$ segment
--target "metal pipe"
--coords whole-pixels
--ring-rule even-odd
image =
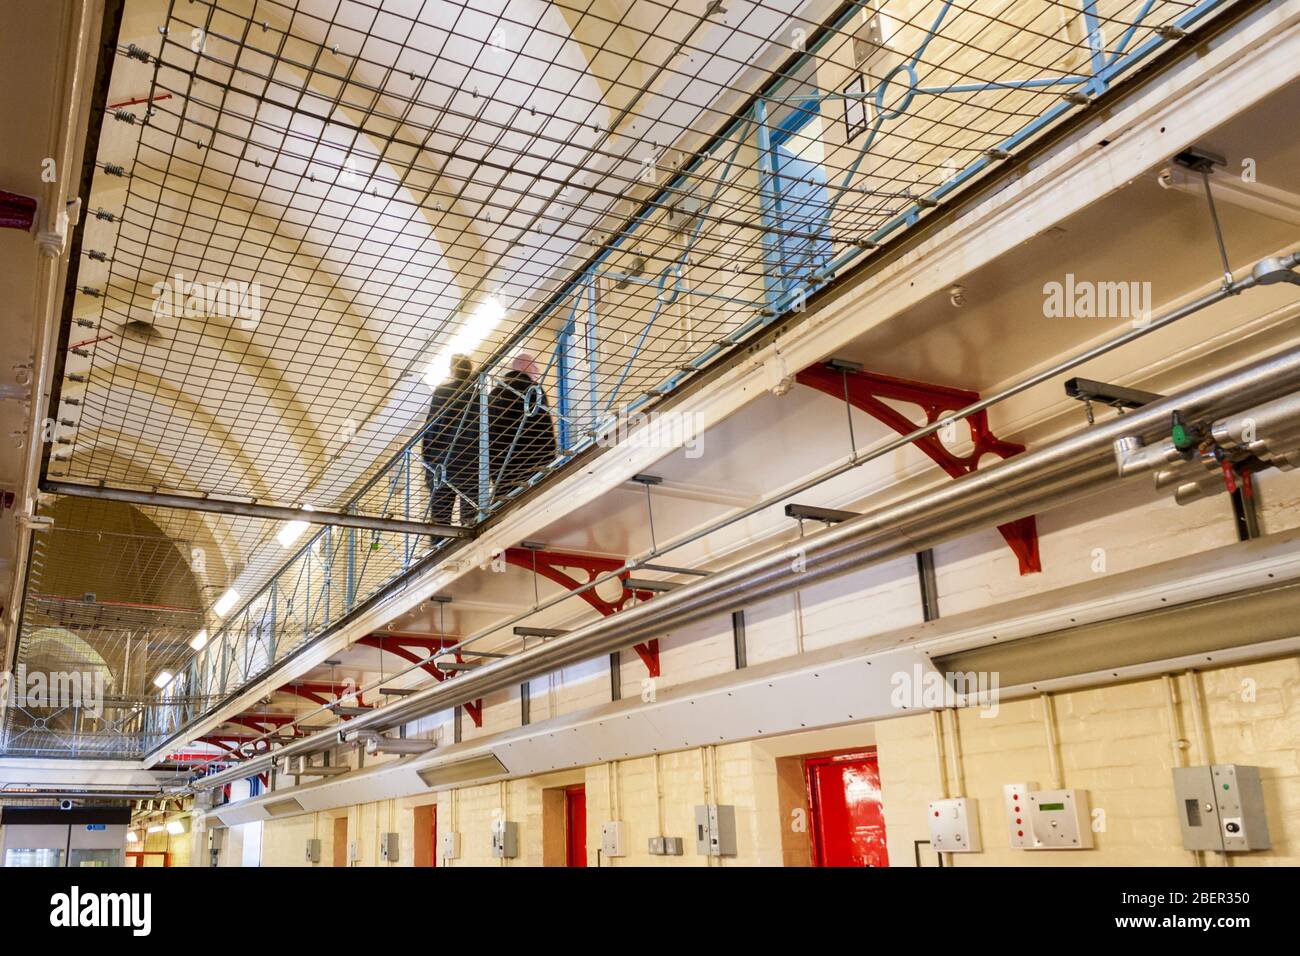
[[[1032,452],[1025,452],[939,487],[895,502],[800,540],[800,555],[782,546],[505,659],[494,661],[453,681],[444,682],[355,718],[349,726],[352,730],[390,728],[566,666],[589,660],[649,637],[903,555],[912,554],[966,534],[1077,500],[1116,479],[1112,444],[1130,434],[1149,440],[1166,433],[1174,409],[1193,419],[1228,414],[1300,389],[1300,347],[1272,356],[1101,425],[1094,426]],[[269,758],[261,757],[195,782],[194,787],[207,788],[260,771]],[[333,735],[318,735],[289,745],[276,756],[311,752],[334,744]]]
[[[474,533],[470,528],[328,511],[260,504],[222,499],[94,486],[46,479],[41,485],[42,491],[57,495],[123,502],[131,504],[285,521],[297,521],[378,531],[460,538],[472,537]]]
[[[1227,450],[1245,446],[1255,451],[1257,445],[1266,456],[1269,449],[1277,451],[1294,447],[1294,439],[1300,419],[1300,395],[1289,395],[1234,416],[1230,416],[1214,424],[1212,434],[1216,443]]]

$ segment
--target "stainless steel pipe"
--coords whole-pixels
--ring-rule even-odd
[[[1300,348],[1290,349],[1034,451],[1024,453],[828,529],[683,586],[647,602],[461,676],[430,687],[349,721],[348,732],[388,729],[549,672],[599,656],[678,627],[904,555],[915,553],[971,532],[1070,503],[1117,479],[1112,446],[1119,437],[1136,436],[1147,442],[1167,435],[1175,408],[1192,420],[1243,412],[1260,403],[1300,390]],[[319,733],[195,782],[192,788],[206,789],[265,770],[274,759],[336,746],[336,730]]]

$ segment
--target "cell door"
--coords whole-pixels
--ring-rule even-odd
[[[805,761],[810,807],[813,862],[815,866],[846,867],[888,866],[885,828],[877,756],[873,751],[813,758]]]
[[[567,788],[565,792],[566,804],[566,866],[573,867],[587,867],[586,836],[586,812],[585,787],[580,785]]]

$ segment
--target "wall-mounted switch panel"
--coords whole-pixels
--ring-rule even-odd
[[[1230,764],[1173,769],[1173,777],[1178,816],[1185,849],[1233,852],[1266,849],[1271,846],[1259,769],[1255,767]]]
[[[441,857],[445,860],[452,860],[459,859],[461,851],[461,837],[460,833],[452,831],[447,831],[442,833],[440,838],[441,848]]]
[[[380,833],[380,858],[382,862],[395,863],[399,861],[399,852],[400,842],[398,833]]]
[[[708,856],[735,856],[737,852],[735,810],[734,805],[723,805],[711,804],[695,806],[697,848],[697,852]]]
[[[1010,846],[1014,848],[1033,848],[1034,842],[1029,822],[1028,805],[1028,794],[1039,789],[1037,783],[1031,781],[1003,785],[1003,792]]]
[[[662,855],[679,856],[683,854],[683,843],[681,837],[665,837],[661,836],[649,838],[648,852],[652,855]]]
[[[516,858],[518,854],[518,827],[516,822],[500,820],[493,823],[492,830],[492,852],[494,857],[508,859]]]
[[[1033,844],[1026,849],[1090,849],[1093,845],[1088,796],[1086,789],[1037,790],[1028,794],[1029,832],[1033,837]]]
[[[322,851],[321,848],[321,840],[317,839],[308,839],[306,843],[305,858],[306,862],[317,864],[321,862]]]
[[[347,843],[347,860],[349,864],[357,863],[360,859],[359,844],[353,840]]]
[[[601,831],[601,847],[602,855],[607,858],[626,856],[624,837],[624,825],[622,821],[610,821],[602,824]]]
[[[959,797],[929,802],[928,813],[931,847],[938,852],[980,852],[981,844],[978,821],[977,802],[972,798]]]

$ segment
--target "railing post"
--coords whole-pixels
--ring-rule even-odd
[[[597,277],[590,272],[584,290],[586,301],[586,319],[584,332],[588,401],[590,418],[589,426],[593,431],[598,427],[599,409],[599,401],[597,384],[598,376],[598,325],[597,302]]]
[[[357,528],[347,528],[345,600],[344,612],[350,611],[355,601],[356,587],[355,575],[356,565],[356,544]]]
[[[411,463],[413,446],[408,446],[403,453],[403,459],[401,467],[403,472],[404,488],[404,499],[403,518],[411,520]],[[411,535],[403,533],[403,569],[409,567],[414,547]]]
[[[557,336],[557,357],[556,361],[557,381],[558,439],[561,449],[571,448],[570,435],[572,430],[571,419],[573,411],[571,375],[573,368],[572,356],[577,310],[576,300],[567,321],[562,327]]]
[[[479,515],[480,519],[485,516],[490,504],[489,403],[488,375],[482,371],[479,376],[479,445],[478,494]]]
[[[781,246],[780,237],[776,231],[779,226],[779,192],[767,111],[766,101],[760,98],[754,105],[759,177],[759,199],[760,217],[763,228],[762,244],[764,249],[765,277],[764,286],[765,298],[770,307],[775,307],[782,294],[781,257]]]
[[[278,644],[278,577],[272,580],[270,591],[270,635],[269,654],[271,663],[275,663]]]

